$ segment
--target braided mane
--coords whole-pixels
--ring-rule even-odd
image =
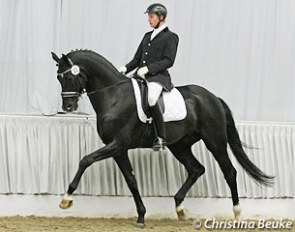
[[[76,56],[87,56],[91,55],[95,56],[100,60],[98,61],[104,63],[104,64],[109,66],[111,69],[115,69],[117,72],[117,68],[105,58],[103,56],[92,50],[84,49],[75,49],[77,50],[73,50],[66,55],[71,58],[71,57]]]

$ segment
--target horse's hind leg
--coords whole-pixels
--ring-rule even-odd
[[[214,141],[204,140],[204,141],[207,147],[211,152],[218,163],[224,175],[224,177],[230,189],[232,198],[234,215],[235,215],[235,220],[239,218],[241,214],[241,209],[239,205],[239,200],[236,180],[237,172],[233,165],[232,164],[229,158],[226,147],[226,142],[222,143],[221,144],[222,139],[219,138],[222,138],[217,136],[218,140],[218,145],[213,142]],[[214,138],[214,135],[213,137],[210,138]]]
[[[182,163],[185,167],[188,173],[188,178],[179,190],[174,197],[175,202],[176,206],[176,211],[178,215],[179,220],[182,220],[186,218],[186,211],[187,211],[182,205],[182,203],[187,193],[192,186],[197,180],[205,171],[205,168],[198,161],[194,156],[192,153],[190,144],[189,146],[178,142],[179,143],[175,144],[169,145],[169,148],[178,161]]]
[[[239,200],[236,180],[237,172],[230,160],[226,149],[222,150],[224,151],[217,152],[213,154],[215,158],[219,164],[224,175],[224,177],[230,189],[232,197],[234,216],[235,214],[235,219],[239,219],[239,218],[241,214],[241,209],[239,205]]]
[[[143,203],[139,192],[138,189],[136,180],[134,176],[132,168],[127,152],[123,154],[115,157],[114,158],[114,159],[119,167],[123,175],[132,194],[136,205],[138,216],[137,223],[138,227],[144,227],[144,218],[146,211],[145,207]]]

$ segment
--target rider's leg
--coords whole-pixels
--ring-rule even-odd
[[[156,105],[157,101],[159,98],[161,94],[163,89],[162,85],[158,84],[160,83],[154,82],[149,82],[147,83],[148,89],[148,100],[149,106],[153,106]]]
[[[149,82],[148,85],[148,100],[151,111],[154,125],[155,124],[157,132],[158,138],[157,137],[154,143],[153,148],[155,150],[165,149],[166,142],[165,139],[166,136],[165,131],[165,127],[162,113],[159,105],[157,101],[161,94],[163,89],[163,87],[159,84],[155,82]]]

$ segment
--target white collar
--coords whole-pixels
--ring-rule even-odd
[[[157,28],[153,30],[151,37],[151,40],[158,34],[167,27],[165,23],[163,24]]]

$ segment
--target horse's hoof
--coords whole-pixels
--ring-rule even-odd
[[[241,216],[241,212],[242,210],[240,206],[241,205],[235,205],[233,208],[234,216],[234,220],[239,220]]]
[[[73,204],[73,199],[65,197],[64,197],[59,205],[60,208],[62,209],[66,209],[70,208]]]
[[[179,205],[181,206],[176,207],[176,212],[179,220],[181,221],[189,219],[188,218],[188,214],[187,216],[188,211],[183,205]]]
[[[138,228],[144,228],[145,226],[145,224],[143,223],[137,223],[136,226]]]

